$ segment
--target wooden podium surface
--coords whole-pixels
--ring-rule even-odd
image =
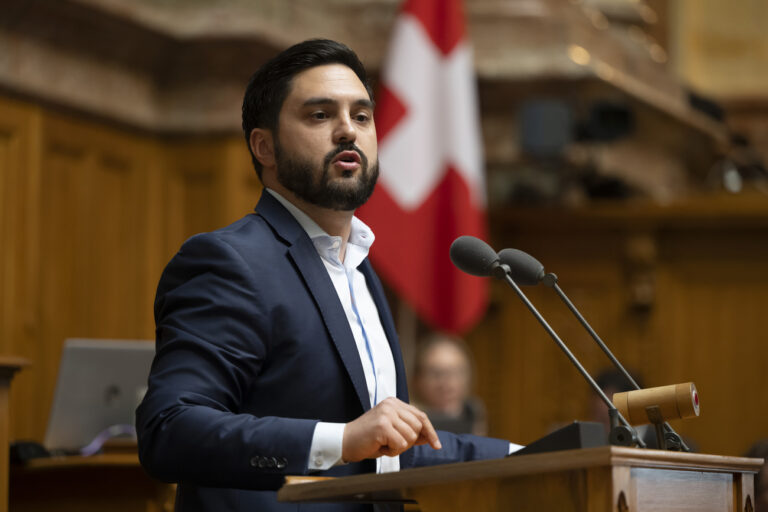
[[[754,475],[762,465],[762,459],[756,459],[607,446],[594,448],[517,456],[500,459],[403,470],[396,473],[368,475],[287,484],[277,493],[280,501],[369,502],[417,502],[422,512],[464,510],[480,511],[537,510],[604,512],[752,511],[754,507]]]

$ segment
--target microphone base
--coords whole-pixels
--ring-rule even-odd
[[[618,425],[612,428],[609,436],[610,444],[617,446],[622,446],[633,447],[638,445],[638,439],[637,433],[633,428],[622,425]]]
[[[608,444],[608,436],[603,425],[595,422],[584,422],[574,421],[574,422],[543,437],[529,444],[524,448],[513,453],[509,456],[533,454],[538,453],[604,446]]]

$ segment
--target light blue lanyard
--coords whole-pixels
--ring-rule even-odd
[[[348,283],[353,312],[354,312],[365,342],[366,349],[372,369],[374,377],[374,397],[372,407],[376,405],[378,401],[377,398],[378,389],[377,374],[371,346],[356,305],[356,300],[352,283],[350,272],[355,273],[355,268],[350,271],[345,271]]]

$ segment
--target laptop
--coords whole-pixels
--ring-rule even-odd
[[[63,349],[53,403],[45,437],[45,447],[52,452],[74,452],[86,455],[97,452],[106,439],[118,436],[135,436],[134,422],[136,409],[147,389],[147,380],[155,351],[154,341],[146,340],[74,339],[66,339]]]

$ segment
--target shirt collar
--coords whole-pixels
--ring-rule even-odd
[[[341,237],[329,235],[313,220],[304,212],[280,194],[272,189],[265,187],[265,190],[281,203],[292,215],[306,232],[321,257],[338,265],[342,265],[338,258],[341,244]],[[375,239],[373,232],[365,223],[355,216],[352,217],[350,234],[347,244],[346,256],[343,266],[349,269],[356,268],[367,257],[369,250]]]

